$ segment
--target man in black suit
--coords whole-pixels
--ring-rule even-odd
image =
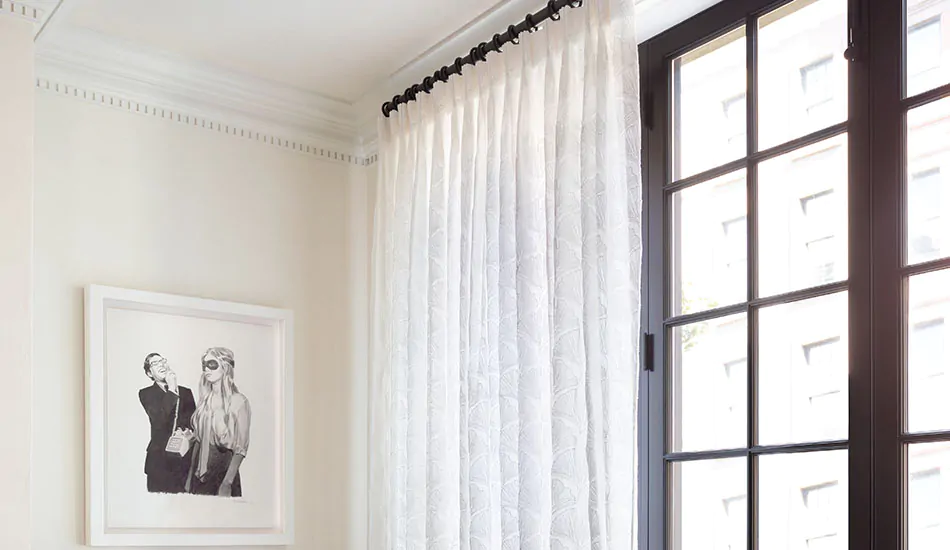
[[[151,423],[151,437],[146,451],[145,472],[147,479],[147,490],[152,493],[184,493],[192,457],[191,448],[183,457],[180,453],[166,451],[169,439],[177,429],[182,429],[186,438],[193,440],[191,428],[191,419],[196,407],[193,393],[186,387],[178,385],[176,374],[169,367],[166,359],[159,354],[153,352],[145,358],[144,369],[147,376],[153,380],[153,384],[139,391],[139,399]]]

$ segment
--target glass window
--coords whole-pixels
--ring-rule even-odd
[[[950,67],[944,54],[950,0],[789,0],[723,0],[710,10],[643,46],[649,95],[665,110],[659,123],[645,129],[650,230],[647,286],[650,298],[665,300],[646,309],[651,326],[664,327],[662,372],[649,374],[647,430],[651,454],[644,482],[664,521],[649,521],[650,545],[675,550],[731,549],[735,538],[748,548],[791,550],[848,550],[850,545],[901,550],[945,550],[950,540],[950,488],[944,479],[950,465],[950,348],[947,343],[950,297]],[[706,485],[689,486],[687,470],[706,474]],[[718,476],[723,460],[734,460],[731,473]]]
[[[746,94],[743,93],[728,99],[723,102],[723,111],[725,118],[729,155],[737,157],[744,155],[746,144]]]
[[[841,504],[839,487],[837,481],[831,481],[811,486],[801,489],[801,493],[804,503],[806,514],[806,521],[809,532],[805,539],[811,541],[828,537],[835,537],[837,533],[837,526],[834,520],[837,512],[836,507]]]
[[[943,375],[950,366],[950,358],[946,349],[947,334],[944,319],[950,315],[950,271],[943,270],[910,277],[908,288],[907,373],[907,424],[910,432],[922,432],[950,429],[950,409],[947,405],[950,388],[947,377]]]
[[[759,519],[760,523],[759,548],[767,549],[822,548],[848,550],[847,508],[847,451],[826,451],[762,456],[760,460],[760,496]]]
[[[910,477],[910,492],[914,497],[914,503],[918,511],[914,516],[914,522],[911,527],[912,530],[925,529],[939,526],[941,522],[940,512],[941,506],[941,483],[940,468],[933,468],[928,470],[912,473]]]
[[[673,367],[671,372],[673,419],[670,436],[672,450],[677,451],[697,451],[743,447],[747,439],[746,405],[747,401],[746,373],[737,357],[745,357],[747,346],[747,324],[744,314],[704,322],[688,324],[673,329]]]
[[[908,95],[915,95],[941,85],[946,81],[942,68],[943,35],[941,21],[942,11],[946,10],[946,2],[930,1],[925,3],[920,0],[909,0],[909,18],[906,39],[907,57],[906,74]]]
[[[847,277],[847,221],[847,135],[840,135],[766,161],[760,165],[758,187],[758,214],[759,296],[767,296],[843,280]]]
[[[908,258],[911,263],[933,260],[941,256],[941,250],[944,245],[943,233],[944,191],[940,168],[936,167],[912,174],[909,182],[908,197]]]
[[[758,51],[759,88],[758,107],[758,149],[762,150],[846,120],[848,105],[847,63],[842,54],[847,47],[847,2],[839,0],[804,0],[789,3],[759,18]]]
[[[805,245],[809,262],[813,275],[815,285],[834,281],[835,277],[836,246],[835,239],[835,210],[834,189],[828,189],[801,199],[801,207],[804,215],[807,236]]]
[[[739,300],[746,290],[747,262],[747,219],[745,215],[722,222],[725,243],[724,248],[724,260],[727,282],[732,287],[730,294]]]
[[[738,550],[746,548],[746,527],[747,523],[746,519],[748,511],[747,497],[744,495],[729,497],[722,502],[726,513],[728,532],[727,550]]]
[[[740,504],[746,497],[747,460],[743,458],[716,459],[673,463],[670,472],[670,547],[684,550],[723,549],[746,550],[745,538],[736,535],[746,531],[747,513]]]
[[[821,121],[830,119],[829,115],[820,112],[823,107],[829,107],[833,99],[833,89],[832,56],[829,55],[800,69],[800,75],[806,116],[819,118],[819,126]]]
[[[909,550],[939,550],[946,548],[948,531],[950,524],[950,510],[947,506],[946,490],[943,473],[950,467],[950,442],[911,444],[907,449],[908,458],[906,463],[907,473],[907,534]]]
[[[761,309],[759,313],[759,352],[761,363],[758,376],[758,437],[761,444],[775,445],[847,438],[847,400],[848,363],[846,338],[848,325],[848,297],[844,292]]]
[[[727,410],[732,414],[739,414],[744,421],[747,401],[746,397],[747,391],[746,383],[747,379],[747,362],[745,357],[741,357],[743,358],[730,361],[724,364],[727,382]]]
[[[909,359],[910,369],[915,377],[933,378],[944,374],[947,367],[946,362],[946,349],[945,342],[947,335],[943,317],[915,324],[911,330],[909,351],[910,355]]]
[[[675,314],[695,313],[741,302],[747,298],[747,275],[743,265],[746,253],[742,244],[745,240],[744,229],[739,221],[746,217],[746,182],[743,170],[675,192],[672,197],[674,239],[671,244],[672,282],[672,304]]]
[[[674,127],[673,174],[674,181],[697,174],[741,157],[747,152],[744,140],[740,139],[739,125],[745,118],[746,62],[745,31],[743,27],[705,44],[673,60],[674,111],[673,122]]]

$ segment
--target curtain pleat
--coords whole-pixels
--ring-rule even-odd
[[[580,9],[564,9],[563,18],[475,67],[381,120],[379,184],[375,217],[371,393],[370,547],[384,549],[631,549],[636,535],[636,423],[641,259],[638,72],[630,0],[590,0]]]

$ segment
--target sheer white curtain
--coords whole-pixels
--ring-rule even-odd
[[[372,375],[370,545],[371,549],[523,549],[580,548],[631,549],[636,532],[636,392],[638,369],[641,204],[638,75],[631,0],[589,0],[579,9],[563,9],[563,18],[472,68],[380,122],[380,176],[375,219]]]

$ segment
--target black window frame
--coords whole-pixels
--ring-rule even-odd
[[[848,132],[848,281],[825,286],[833,290],[848,289],[849,420],[848,455],[848,548],[892,550],[907,547],[903,526],[906,506],[905,443],[927,441],[927,435],[903,436],[903,367],[906,356],[904,318],[907,272],[922,273],[950,267],[948,259],[905,267],[905,110],[950,95],[950,83],[904,100],[903,52],[906,28],[902,0],[848,0],[848,50],[839,53],[848,59],[848,122],[790,142],[774,155],[795,149],[805,141]],[[641,91],[643,115],[644,262],[642,324],[649,345],[644,346],[646,372],[640,384],[640,466],[639,549],[658,550],[667,548],[669,512],[666,499],[666,367],[670,348],[665,323],[668,250],[663,236],[667,228],[665,196],[672,140],[670,124],[672,83],[669,63],[677,55],[746,24],[747,56],[747,124],[749,156],[721,168],[720,175],[745,167],[750,181],[748,204],[755,202],[756,175],[748,172],[747,159],[762,158],[756,147],[755,17],[787,4],[789,0],[725,0],[640,46]],[[755,231],[749,231],[748,236],[749,287],[755,285]],[[748,493],[750,549],[757,549],[754,495]],[[747,362],[756,362],[755,323],[750,322]],[[755,370],[749,367],[750,406],[754,406]],[[696,181],[713,177],[708,172],[685,179]],[[754,209],[747,210],[750,227],[756,224]],[[749,471],[749,485],[755,483],[754,472]],[[933,439],[947,440],[947,433]]]

